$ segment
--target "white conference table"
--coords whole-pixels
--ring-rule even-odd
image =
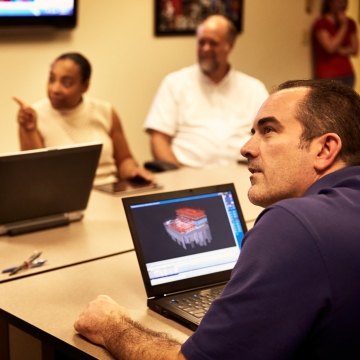
[[[98,192],[93,190],[90,197],[88,207],[82,220],[68,225],[46,230],[15,236],[0,236],[0,269],[20,264],[25,260],[35,251],[42,251],[42,257],[47,259],[47,263],[41,267],[21,271],[12,277],[7,274],[0,273],[0,283],[35,274],[40,272],[47,271],[111,255],[133,249],[132,241],[128,229],[122,204],[120,198]]]
[[[44,346],[43,353],[52,357],[52,348],[58,349],[77,358],[90,358],[109,359],[106,351],[87,342],[74,334],[72,323],[87,302],[100,293],[107,293],[124,305],[136,309],[135,317],[143,323],[161,331],[169,331],[181,341],[185,340],[191,331],[148,310],[146,306],[146,297],[135,256],[131,238],[122,204],[121,197],[109,195],[93,190],[83,221],[68,226],[12,237],[0,237],[0,268],[16,264],[27,257],[35,250],[41,250],[49,262],[42,267],[24,271],[13,277],[0,273],[0,359],[8,359],[9,346],[8,331],[10,325],[22,330],[41,340]],[[247,191],[250,185],[248,168],[242,164],[234,164],[230,166],[211,169],[194,169],[188,168],[157,174],[157,181],[164,186],[160,191],[167,191],[234,182],[247,225],[251,227],[256,217],[262,209],[251,204],[247,198]],[[50,352],[46,349],[50,343]]]
[[[101,347],[93,345],[78,335],[73,328],[73,324],[88,302],[100,294],[107,294],[129,309],[131,316],[142,324],[156,331],[167,332],[174,338],[182,342],[186,340],[192,331],[169,319],[163,317],[148,309],[146,303],[146,296],[136,258],[135,251],[126,253],[46,273],[1,284],[0,289],[0,331],[10,324],[18,328],[41,341],[44,353],[42,359],[51,359],[54,350],[61,354],[59,358],[67,357],[72,359],[112,359],[108,352]],[[0,341],[0,359],[7,360],[9,349]]]
[[[13,276],[0,272],[0,283],[9,281],[43,272],[57,269],[121,253],[133,249],[133,245],[120,196],[114,196],[93,190],[90,197],[88,207],[82,220],[67,226],[15,236],[0,236],[0,270],[12,266],[20,264],[30,256],[35,250],[42,251],[42,257],[48,260],[44,266],[23,271]],[[234,182],[244,214],[245,221],[251,226],[261,209],[251,204],[246,196],[250,184],[249,173],[245,164],[234,164],[228,166],[206,169],[183,168],[179,170],[170,171],[156,175],[158,182],[163,185],[162,189],[156,191],[171,191],[179,189],[197,187],[230,182]]]

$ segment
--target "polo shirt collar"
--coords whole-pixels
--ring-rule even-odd
[[[304,195],[305,196],[316,194],[322,191],[323,189],[336,187],[346,183],[346,186],[352,185],[350,187],[359,188],[360,191],[360,166],[350,166],[340,169],[328,174],[321,178],[308,188]]]

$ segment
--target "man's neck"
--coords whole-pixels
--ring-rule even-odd
[[[230,65],[228,64],[227,63],[225,67],[222,67],[210,73],[208,73],[204,72],[205,75],[213,82],[217,84],[221,82],[228,73],[230,69]]]
[[[344,168],[349,167],[349,165],[345,163],[346,162],[341,159],[337,159],[332,165],[327,168],[322,170],[323,171],[318,171],[315,179],[313,183],[314,183],[327,175],[328,175],[338,170],[340,170]]]

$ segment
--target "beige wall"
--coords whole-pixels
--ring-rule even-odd
[[[90,95],[110,100],[120,115],[133,152],[140,161],[148,159],[150,155],[147,136],[142,132],[142,125],[155,92],[163,76],[169,72],[190,64],[195,60],[195,37],[176,37],[156,38],[153,34],[153,0],[80,0],[79,22],[76,29],[68,33],[42,34],[21,33],[11,34],[1,31],[0,36],[0,77],[1,81],[0,94],[0,153],[18,150],[17,130],[15,118],[17,108],[11,99],[11,95],[17,95],[30,103],[44,96],[49,64],[54,57],[65,51],[79,51],[88,56],[94,66]],[[244,19],[244,32],[239,38],[231,58],[234,67],[262,79],[269,89],[277,83],[290,78],[306,78],[310,76],[309,43],[308,39],[309,27],[315,14],[308,15],[305,11],[305,0],[245,0]],[[314,0],[315,5],[320,0]]]

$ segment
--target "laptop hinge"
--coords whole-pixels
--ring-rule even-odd
[[[193,291],[198,291],[203,289],[205,290],[211,288],[212,288],[223,285],[227,283],[227,281],[223,282],[213,283],[199,287],[195,287],[191,288],[185,290],[186,292],[187,293]],[[172,296],[185,293],[183,289],[178,291],[169,293],[162,294],[161,297],[165,297]],[[149,299],[151,299],[150,297]]]
[[[0,235],[6,234],[12,236],[18,235],[39,230],[42,230],[67,225],[71,222],[81,220],[84,214],[80,212],[73,212],[60,215],[56,215],[38,218],[36,219],[26,220],[0,226]]]

